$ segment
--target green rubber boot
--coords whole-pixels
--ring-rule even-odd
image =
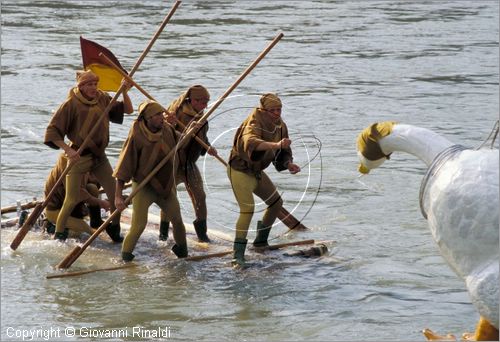
[[[195,220],[193,223],[196,233],[198,237],[199,241],[204,242],[209,242],[211,241],[207,235],[207,224],[206,220]]]
[[[232,265],[235,267],[239,267],[243,268],[245,265],[245,260],[244,256],[247,243],[247,239],[242,239],[236,238],[234,241],[234,246],[233,248],[234,252],[232,261]]]
[[[162,241],[167,241],[168,239],[169,221],[162,221],[160,222],[159,235],[159,240]]]
[[[54,239],[58,240],[62,242],[64,242],[68,237],[69,233],[69,229],[67,228],[65,228],[63,232],[55,232],[54,237]]]
[[[122,252],[122,260],[125,262],[131,262],[135,257],[135,255],[129,252]]]
[[[253,246],[256,247],[265,247],[269,246],[268,242],[268,238],[271,228],[272,227],[263,227],[262,222],[263,221],[258,221],[257,224],[257,234],[255,239],[253,242]]]
[[[99,206],[88,206],[90,221],[90,226],[93,228],[99,228],[103,223],[104,222],[101,217],[101,211]]]
[[[112,223],[106,227],[106,232],[115,243],[119,243],[123,241],[123,237],[120,234],[121,228],[119,222],[118,224],[114,224]]]
[[[183,245],[179,246],[180,245],[175,244],[172,248],[173,253],[179,258],[184,258],[188,256],[188,252],[187,245]]]

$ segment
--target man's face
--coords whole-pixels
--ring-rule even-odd
[[[157,113],[148,119],[148,127],[154,132],[159,131],[163,126],[163,112],[158,112],[160,113]]]
[[[272,108],[266,109],[266,110],[273,119],[274,121],[278,121],[280,119],[281,115],[281,107],[274,107],[276,108]]]
[[[98,82],[96,81],[90,81],[92,82],[88,82],[80,86],[79,87],[80,90],[85,97],[91,100],[96,98],[97,96],[97,86]]]
[[[207,98],[201,98],[197,99],[193,98],[191,100],[191,104],[194,110],[198,113],[204,110],[207,106],[209,99]]]

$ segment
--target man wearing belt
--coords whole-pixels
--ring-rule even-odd
[[[67,226],[67,221],[76,205],[80,202],[80,190],[82,177],[89,172],[93,173],[105,191],[111,206],[111,211],[116,210],[113,201],[115,197],[115,184],[112,174],[112,169],[104,150],[109,144],[109,122],[121,124],[123,121],[124,113],[131,114],[133,110],[132,104],[127,92],[129,88],[128,83],[123,93],[123,101],[117,101],[103,120],[85,148],[80,155],[76,152],[97,122],[112,99],[108,94],[97,89],[98,76],[91,71],[77,71],[77,86],[70,90],[67,98],[54,114],[46,130],[44,143],[54,149],[63,149],[68,160],[74,164],[66,176],[65,193],[65,198],[56,222],[56,231],[55,238],[64,238],[64,230]],[[113,221],[105,230],[114,242],[124,241],[120,234],[120,214]],[[65,136],[70,140],[70,146],[64,142]]]

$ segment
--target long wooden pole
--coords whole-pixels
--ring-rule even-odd
[[[10,245],[11,249],[16,250],[21,243],[28,232],[49,202],[56,190],[70,170],[74,164],[71,160],[63,172],[54,185],[52,189],[41,204],[36,206],[35,208],[28,217],[23,225]],[[165,18],[153,37],[129,73],[132,76],[139,67],[142,62],[159,36],[181,2],[182,1],[176,1],[172,8]],[[106,116],[107,117],[110,109],[124,90],[125,85],[121,85],[117,92],[103,112],[77,151],[80,156],[82,152],[85,149],[91,138],[100,126]]]
[[[138,90],[149,99],[159,103],[159,102],[138,84],[128,75],[110,59],[104,54],[100,53],[99,56],[103,58],[110,65]],[[288,211],[284,207],[283,206],[278,214],[278,218],[286,225],[287,225],[290,230],[295,229],[308,229]],[[194,137],[197,142],[207,150],[211,147],[195,134]],[[227,162],[218,155],[213,156],[222,163],[227,168]],[[177,119],[177,124],[184,130],[186,130],[186,126],[181,121]]]
[[[30,209],[34,207],[39,203],[42,203],[39,201],[34,200],[32,201],[21,205],[20,209],[23,210],[25,210]],[[12,206],[7,206],[0,209],[2,215],[8,213],[14,212],[17,211],[17,205],[10,205]]]
[[[136,264],[126,264],[124,265],[112,267],[90,270],[79,271],[66,273],[47,275],[45,279],[50,279],[68,277],[76,276],[86,274],[103,271],[110,271],[122,269],[126,268],[135,267],[138,265]]]
[[[241,82],[255,67],[279,41],[283,37],[283,33],[279,33],[274,39],[245,70],[239,77],[216,102],[197,122],[203,124],[215,110],[224,100]],[[132,199],[155,175],[168,161],[173,156],[177,149],[181,148],[188,141],[194,133],[196,124],[180,139],[180,140],[176,145],[157,165],[131,193],[124,201],[125,207],[130,203]],[[89,238],[82,246],[77,246],[56,266],[59,268],[69,268],[92,242],[121,211],[122,210],[116,209],[108,218]]]
[[[33,208],[38,204],[44,202],[42,201],[38,201],[35,200],[31,201],[21,205],[21,210],[25,210]],[[9,205],[11,206],[7,206],[0,209],[2,215],[5,214],[15,212],[17,211],[17,205]],[[130,188],[132,184],[131,182],[124,184],[124,189]],[[102,189],[99,189],[99,193],[104,193],[104,189],[100,188]]]
[[[264,247],[256,248],[256,250],[261,251],[270,250],[274,250],[286,247],[310,244],[314,244],[315,240],[311,239],[309,240],[303,240],[271,245]],[[230,254],[234,251],[232,250],[228,250],[226,251],[209,254],[193,256],[181,259],[181,260],[192,261],[197,261],[204,260],[209,258],[220,257]]]

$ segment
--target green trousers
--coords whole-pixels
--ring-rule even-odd
[[[259,178],[255,175],[238,171],[228,166],[227,170],[234,194],[239,206],[240,212],[236,225],[236,239],[246,239],[251,220],[255,210],[254,194],[263,200],[266,206],[262,221],[262,227],[268,227],[272,226],[276,218],[282,207],[283,202],[273,183],[267,175],[262,171]],[[259,202],[258,206],[264,205]]]
[[[167,197],[160,196],[150,185],[146,185],[132,198],[133,212],[132,217],[131,226],[122,244],[122,252],[132,253],[136,245],[146,226],[148,218],[148,210],[152,203],[156,203],[165,213],[167,220],[171,222],[173,227],[173,236],[177,245],[186,245],[186,233],[181,214],[178,200],[176,196],[176,192],[173,187]],[[132,191],[134,191],[138,184],[135,182],[132,183]]]

